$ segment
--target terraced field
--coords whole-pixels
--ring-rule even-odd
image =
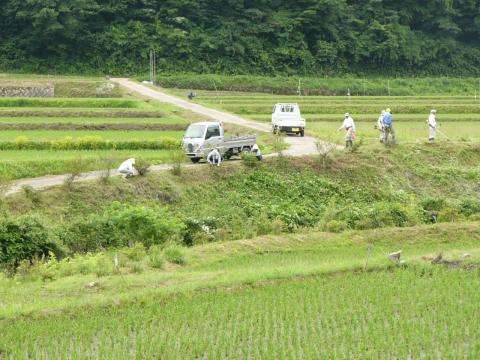
[[[345,112],[349,112],[357,122],[357,136],[366,143],[376,142],[378,138],[378,132],[373,128],[382,109],[391,108],[396,120],[395,124],[398,138],[400,142],[410,142],[423,141],[427,139],[428,131],[426,120],[431,109],[436,109],[438,113],[438,119],[442,133],[438,135],[438,140],[447,139],[461,141],[480,140],[480,97],[452,96],[393,97],[301,96],[286,96],[257,93],[197,91],[197,96],[194,101],[262,122],[270,122],[272,106],[278,102],[296,102],[300,104],[302,113],[308,122],[308,133],[332,141],[341,141],[342,136],[335,131],[340,126]],[[179,96],[185,96],[188,90],[169,90]]]
[[[188,113],[171,105],[140,98],[116,88],[108,97],[95,98],[96,86],[105,82],[97,79],[81,80],[60,80],[55,83],[56,98],[0,98],[0,179],[6,180],[102,169],[108,166],[115,166],[128,157],[142,158],[153,164],[168,163],[173,161],[173,153],[178,152],[180,140],[186,127],[192,122],[201,119],[196,115]]]

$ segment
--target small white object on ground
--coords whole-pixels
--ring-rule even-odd
[[[401,251],[394,252],[389,254],[388,257],[391,261],[399,261],[401,256],[402,251],[400,250]]]

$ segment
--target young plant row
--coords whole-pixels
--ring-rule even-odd
[[[0,98],[0,107],[16,107],[20,108],[27,107],[59,108],[136,108],[140,107],[140,102],[136,100],[126,99],[82,99],[66,98],[62,99],[58,98]]]
[[[81,358],[87,354],[92,357],[106,359],[159,357],[163,359],[226,358],[435,358],[478,358],[480,354],[476,341],[480,335],[480,320],[477,314],[480,280],[478,269],[448,269],[441,266],[400,266],[389,270],[373,272],[345,273],[334,276],[292,281],[260,287],[210,291],[144,298],[124,304],[79,309],[58,315],[19,318],[4,324],[4,332],[0,340],[0,347],[5,358]]]
[[[70,150],[137,150],[141,149],[156,150],[174,150],[179,148],[180,144],[178,140],[166,138],[159,140],[141,140],[123,141],[117,140],[113,141],[91,136],[75,138],[67,137],[63,139],[55,140],[38,140],[40,141],[31,140],[24,136],[20,136],[13,141],[0,141],[0,150],[53,150],[57,151]]]

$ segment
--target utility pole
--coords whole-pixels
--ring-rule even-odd
[[[153,84],[155,84],[156,80],[156,51],[154,50],[150,50],[150,82]]]

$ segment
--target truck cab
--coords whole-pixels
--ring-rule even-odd
[[[272,114],[272,129],[275,134],[281,132],[285,132],[291,134],[298,134],[303,137],[304,135],[306,122],[305,119],[301,117],[300,109],[298,103],[278,103],[273,107]]]

